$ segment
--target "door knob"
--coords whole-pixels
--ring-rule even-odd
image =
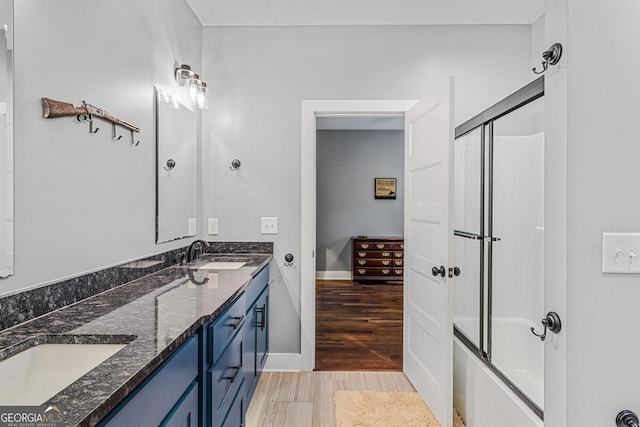
[[[434,266],[431,271],[433,276],[437,276],[439,275],[443,277],[445,277],[446,273],[445,267],[444,266],[440,266],[439,268]]]

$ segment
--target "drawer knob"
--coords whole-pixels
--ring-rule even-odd
[[[386,257],[390,257],[391,255],[391,253],[389,252],[382,252],[382,256]]]
[[[358,260],[358,264],[361,265],[366,265],[366,260]]]
[[[366,269],[359,269],[357,270],[359,274],[364,274],[366,273]]]
[[[382,269],[382,273],[385,275],[388,275],[390,273],[390,269]]]
[[[358,256],[360,257],[364,257],[366,256],[366,252],[358,252]]]
[[[384,244],[376,244],[376,246],[378,249],[382,249],[384,248]]]
[[[362,250],[363,249],[367,249],[369,248],[369,244],[363,243],[361,245]]]
[[[382,260],[382,264],[386,266],[388,266],[390,264],[390,260]]]

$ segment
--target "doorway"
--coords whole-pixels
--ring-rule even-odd
[[[301,249],[301,320],[302,324],[301,337],[301,349],[298,365],[301,370],[313,370],[315,366],[315,346],[316,326],[315,322],[316,304],[316,189],[317,182],[316,169],[316,147],[317,117],[322,115],[347,116],[357,116],[394,115],[403,114],[417,101],[409,100],[366,101],[335,100],[322,100],[318,101],[302,101],[302,166]]]

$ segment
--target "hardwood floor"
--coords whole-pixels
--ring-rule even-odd
[[[356,391],[411,392],[416,391],[402,372],[328,372],[293,372],[280,373],[264,372],[261,377],[246,415],[246,427],[335,427],[335,417],[334,392],[338,390]]]
[[[323,280],[316,283],[316,371],[402,371],[403,307],[403,285],[354,285],[349,281],[333,281]]]

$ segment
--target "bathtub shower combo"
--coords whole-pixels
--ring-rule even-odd
[[[470,427],[539,427],[543,425],[543,380],[544,344],[530,331],[531,326],[541,333],[540,320],[543,316],[544,170],[544,80],[541,77],[458,127],[454,144],[454,244],[455,258],[463,273],[456,281],[454,295],[454,404]]]

